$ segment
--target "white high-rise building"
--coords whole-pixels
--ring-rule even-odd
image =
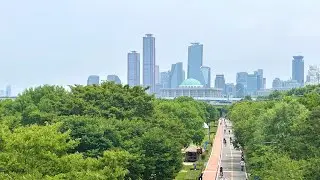
[[[318,66],[316,65],[310,65],[309,67],[306,83],[308,85],[316,85],[320,83],[320,70]]]

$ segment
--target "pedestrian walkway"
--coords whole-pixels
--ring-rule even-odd
[[[230,121],[222,119],[220,119],[218,130],[215,138],[212,152],[208,162],[208,164],[204,173],[203,180],[217,180],[221,179],[228,180],[246,180],[246,175],[245,171],[241,171],[240,160],[241,162],[241,151],[234,148],[230,140],[230,136],[232,139],[234,138],[232,129],[232,125]],[[224,174],[222,178],[221,176],[220,178],[218,170],[222,166]],[[226,144],[223,144],[223,138],[225,138],[227,142]],[[219,156],[216,155],[219,154]],[[229,132],[230,129],[230,134]]]
[[[235,149],[230,141],[230,136],[233,140],[235,138],[234,137],[232,129],[232,125],[230,121],[226,120],[226,126],[223,128],[226,130],[224,134],[224,138],[225,138],[227,142],[226,145],[223,145],[222,152],[222,157],[220,166],[223,167],[224,175],[224,177],[219,179],[238,180],[246,180],[246,175],[245,171],[241,171],[240,160],[241,162],[241,151],[236,149]],[[230,133],[229,135],[229,131],[230,129]]]

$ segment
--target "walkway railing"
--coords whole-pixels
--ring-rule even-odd
[[[220,163],[221,163],[222,149],[223,130],[222,119],[220,119],[216,134],[214,139],[213,144],[212,150],[210,156],[205,170],[203,173],[203,180],[212,180],[217,179],[219,171]]]

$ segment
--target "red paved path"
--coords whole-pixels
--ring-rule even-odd
[[[203,173],[203,180],[215,180],[216,178],[217,173],[221,156],[222,147],[223,129],[223,125],[220,125],[223,120],[221,119],[220,119],[216,134],[213,143],[213,145],[210,157],[207,164],[205,171]]]

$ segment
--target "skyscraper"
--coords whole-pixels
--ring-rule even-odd
[[[210,67],[202,66],[201,65],[200,69],[202,77],[204,81],[203,83],[204,87],[209,88],[211,87],[211,71]]]
[[[258,78],[259,76],[257,71],[253,74],[248,74],[247,77],[247,85],[246,92],[247,94],[245,95],[255,95],[258,89],[258,83],[262,83],[261,82]]]
[[[203,63],[203,45],[199,43],[192,43],[188,48],[188,68],[187,77],[188,79],[192,78],[197,80],[204,84],[204,80],[200,69],[202,67]]]
[[[215,82],[215,88],[220,89],[224,90],[223,91],[224,93],[225,87],[225,79],[223,74],[218,75],[220,74],[216,75]]]
[[[279,78],[275,78],[272,83],[272,89],[278,89],[282,88],[282,82]]]
[[[302,87],[304,84],[304,62],[303,58],[305,57],[298,55],[300,56],[293,56],[292,65],[292,80],[296,80]]]
[[[129,86],[136,86],[140,85],[140,54],[135,51],[130,51],[132,52],[128,53],[128,64],[127,77],[127,81]]]
[[[233,97],[236,96],[236,92],[235,94],[236,90],[235,85],[232,83],[227,83],[225,86],[225,93],[229,98],[229,96]]]
[[[100,81],[100,80],[99,76],[95,75],[91,75],[88,77],[87,84],[88,85],[99,85]]]
[[[148,86],[150,87],[149,92],[152,93],[155,91],[155,36],[154,38],[152,34],[146,34],[145,38],[144,36],[143,39],[143,84],[146,88]]]
[[[108,75],[107,77],[107,81],[112,81],[116,83],[117,84],[121,84],[121,82],[120,78],[116,75]]]
[[[168,71],[167,72],[163,72],[159,73],[161,74],[161,80],[162,88],[169,88],[170,86],[170,80],[169,82],[170,73],[172,72]]]
[[[156,65],[155,68],[155,84],[159,84],[160,82],[160,78],[159,65]]]
[[[177,62],[179,63],[173,64],[172,65],[170,73],[169,80],[170,88],[175,88],[179,87],[179,85],[183,82],[184,78],[183,75],[184,77],[183,67],[183,63],[181,62]]]
[[[264,83],[263,78],[264,80],[263,75],[263,69],[259,69],[255,72],[257,75],[257,90],[261,90],[264,89]]]
[[[11,95],[11,86],[9,84],[6,88],[6,97],[10,97]]]
[[[236,78],[236,95],[237,97],[241,97],[246,95],[247,84],[248,74],[247,72],[238,72]]]

